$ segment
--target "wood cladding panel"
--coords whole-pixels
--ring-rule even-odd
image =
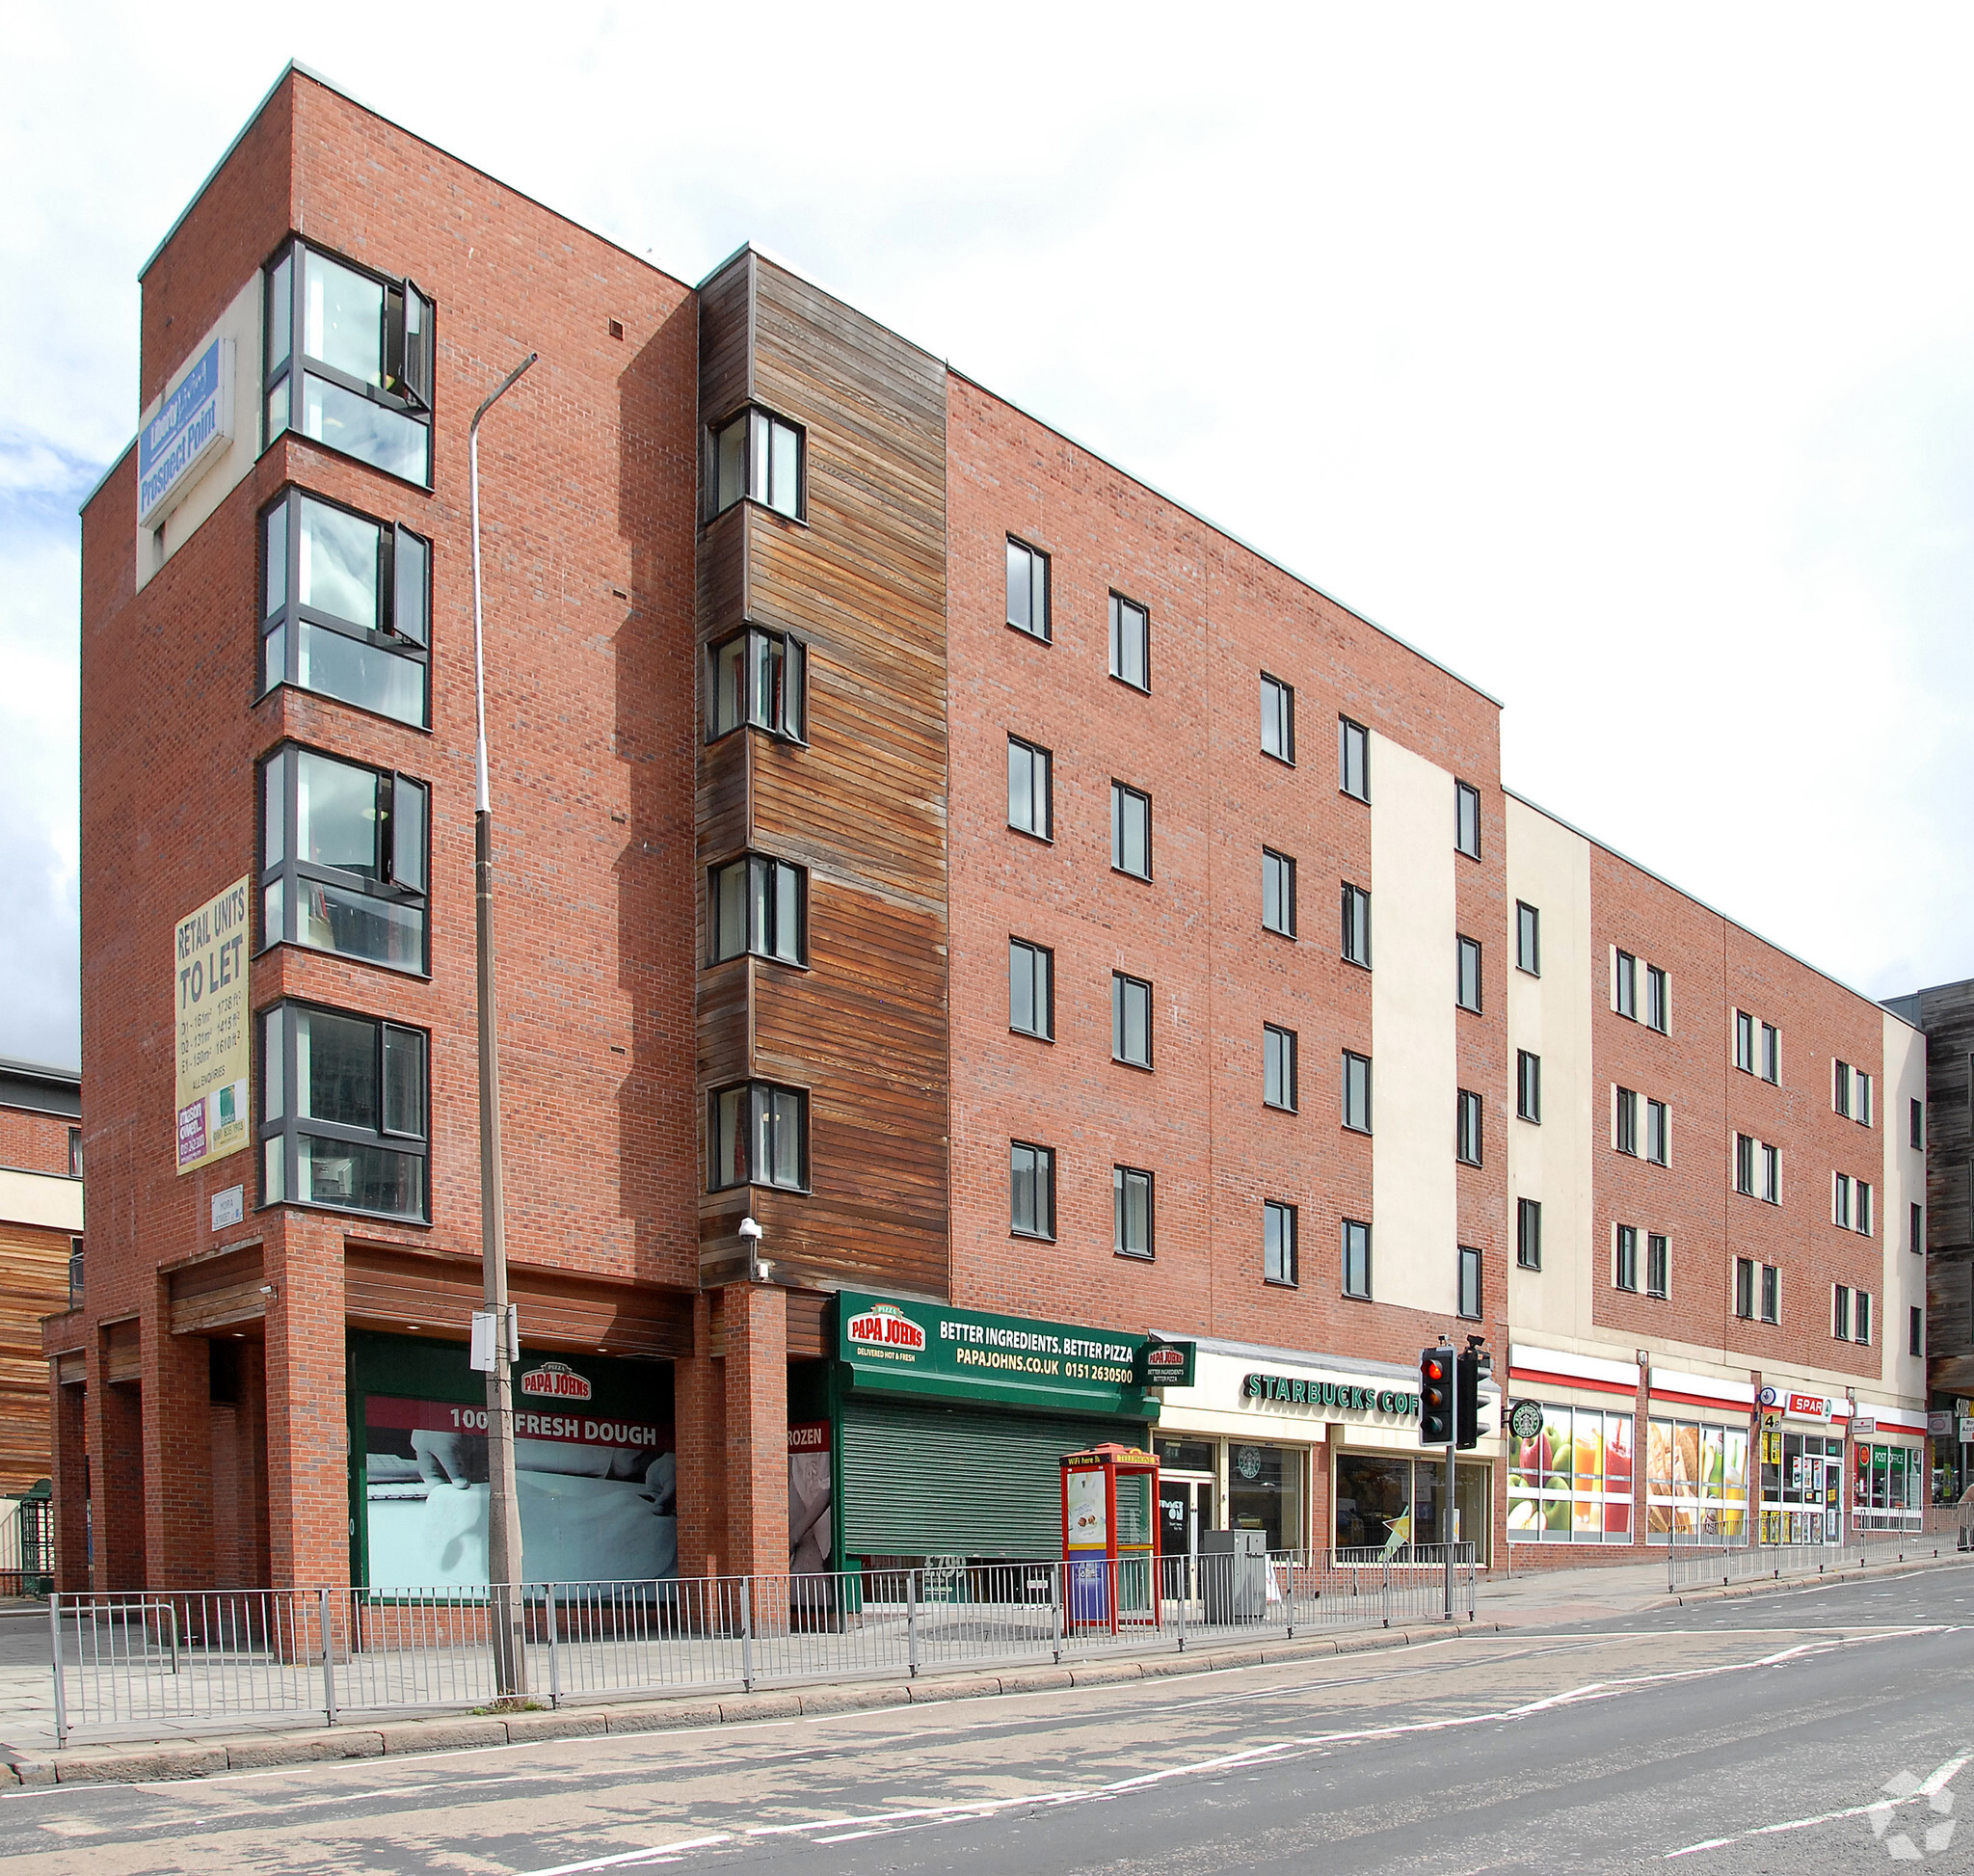
[[[746,844],[802,863],[810,873],[809,971],[751,965],[750,1071],[809,1089],[812,1191],[799,1195],[756,1189],[749,1195],[780,1279],[802,1284],[863,1282],[944,1297],[949,1282],[947,885],[946,384],[943,365],[819,291],[758,256],[750,266],[751,380],[756,400],[806,428],[806,525],[748,504],[740,517],[747,565],[738,585],[749,619],[800,631],[810,645],[807,747],[747,735]],[[731,514],[702,532],[701,644],[739,622],[723,614],[736,584],[724,565]],[[730,1280],[746,1268],[724,1194],[702,1201],[702,1284]],[[702,411],[715,409],[709,361],[728,357],[718,323],[738,329],[742,310],[728,299],[702,308]],[[730,996],[702,974],[700,1006],[701,1069],[726,1054],[713,1038],[731,1030]],[[716,809],[709,760],[701,761],[703,833]]]
[[[141,1329],[136,1318],[104,1326],[102,1330],[101,1370],[104,1380],[112,1384],[140,1381],[142,1373]]]
[[[19,1492],[50,1473],[51,1439],[48,1360],[43,1352],[41,1318],[67,1309],[68,1235],[13,1223],[0,1223],[0,1490]]]
[[[728,415],[749,397],[751,374],[750,313],[755,255],[748,250],[739,255],[700,289],[700,398],[702,428]]]
[[[265,1318],[267,1300],[261,1287],[264,1281],[261,1246],[255,1245],[219,1258],[205,1259],[172,1272],[169,1276],[169,1326],[173,1334],[204,1333]]]

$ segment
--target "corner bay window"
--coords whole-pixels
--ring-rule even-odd
[[[806,681],[807,648],[798,638],[753,627],[711,648],[708,692],[708,741],[741,727],[758,727],[793,741],[806,741]]]
[[[378,1020],[294,1004],[281,1004],[262,1013],[261,1087],[262,1202],[310,1204],[419,1220],[427,1215],[427,1039],[423,1032]]]
[[[789,863],[760,855],[748,855],[711,871],[708,877],[709,961],[716,963],[747,953],[797,965],[806,962],[806,871]]]
[[[422,783],[288,745],[275,752],[263,764],[260,880],[263,944],[295,943],[415,973],[427,969],[427,850],[430,792]]]
[[[807,1093],[802,1090],[754,1081],[715,1091],[709,1098],[709,1191],[754,1185],[804,1190],[808,1187]]]
[[[265,411],[268,442],[289,429],[421,487],[431,486],[431,417],[434,373],[434,315],[432,303],[411,281],[370,274],[293,241],[267,270]]]
[[[292,490],[262,514],[262,690],[287,683],[327,695],[416,727],[427,726],[430,598],[430,544],[404,526],[382,523]]]
[[[713,434],[712,514],[716,516],[747,497],[786,516],[801,520],[806,512],[803,490],[805,441],[802,430],[763,411],[750,408],[726,422]]]

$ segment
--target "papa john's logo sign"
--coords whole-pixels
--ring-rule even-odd
[[[925,1351],[927,1338],[924,1329],[893,1304],[880,1303],[850,1319],[845,1331],[849,1342],[860,1347],[915,1353]]]
[[[520,1391],[526,1396],[586,1402],[591,1401],[593,1390],[591,1380],[562,1363],[550,1361],[519,1377]]]

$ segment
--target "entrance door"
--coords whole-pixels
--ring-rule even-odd
[[[1164,1566],[1166,1595],[1190,1594],[1190,1560],[1198,1555],[1200,1532],[1213,1528],[1214,1481],[1160,1474],[1160,1486],[1159,1551],[1161,1559],[1175,1560]]]

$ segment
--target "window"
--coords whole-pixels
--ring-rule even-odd
[[[1541,1061],[1539,1056],[1527,1051],[1517,1051],[1517,1113],[1519,1118],[1538,1124],[1541,1117]]]
[[[1372,962],[1371,936],[1371,897],[1369,893],[1346,882],[1342,888],[1342,915],[1341,954],[1344,960],[1369,969]]]
[[[1755,1174],[1756,1142],[1752,1137],[1737,1134],[1735,1138],[1735,1188],[1738,1193],[1753,1196],[1756,1193]]]
[[[423,537],[291,490],[262,514],[262,692],[285,683],[341,700],[416,727],[428,725],[430,549]]]
[[[1833,1285],[1832,1303],[1832,1335],[1834,1339],[1847,1341],[1851,1339],[1851,1303],[1852,1292],[1846,1285]]]
[[[1347,1129],[1369,1134],[1372,1130],[1372,1108],[1371,1062],[1370,1058],[1345,1050],[1342,1059],[1342,1124]]]
[[[1372,1247],[1370,1223],[1346,1219],[1342,1222],[1342,1250],[1341,1269],[1343,1293],[1347,1297],[1368,1300],[1372,1297]]]
[[[1508,1439],[1507,1534],[1510,1543],[1632,1543],[1634,1515],[1634,1421],[1630,1414],[1608,1413],[1541,1403],[1541,1430],[1532,1437]]]
[[[1462,1089],[1456,1091],[1456,1158],[1462,1164],[1478,1166],[1482,1164],[1482,1110],[1480,1096],[1476,1092]]]
[[[1873,1235],[1873,1193],[1871,1184],[1861,1180],[1854,1180],[1854,1208],[1855,1219],[1855,1229],[1862,1235],[1869,1236]]]
[[[1054,1171],[1055,1155],[1051,1148],[1017,1140],[1011,1142],[1010,1234],[1052,1240],[1055,1237]]]
[[[1365,802],[1369,802],[1368,755],[1368,732],[1365,727],[1346,717],[1339,717],[1340,791]]]
[[[1916,1254],[1924,1254],[1925,1246],[1924,1222],[1924,1212],[1921,1203],[1914,1202],[1908,1206],[1908,1232],[1907,1250]]]
[[[1635,1226],[1620,1223],[1615,1228],[1614,1285],[1620,1290],[1636,1292],[1639,1287],[1638,1255],[1638,1232]]]
[[[1667,973],[1659,967],[1648,965],[1645,972],[1645,1022],[1648,1028],[1663,1033],[1668,1030],[1668,992]]]
[[[1147,1069],[1151,1067],[1152,987],[1148,982],[1118,973],[1112,973],[1113,1060]]]
[[[1779,1269],[1774,1266],[1763,1265],[1761,1275],[1761,1288],[1762,1294],[1761,1318],[1763,1322],[1774,1325],[1779,1323]]]
[[[1111,786],[1111,842],[1113,870],[1149,881],[1152,875],[1151,847],[1151,803],[1149,795],[1114,781]]]
[[[1647,1233],[1647,1242],[1645,1286],[1647,1295],[1663,1300],[1668,1296],[1669,1263],[1669,1240],[1665,1234]]]
[[[1540,977],[1539,909],[1525,902],[1516,901],[1516,963],[1518,969],[1530,975]]]
[[[709,963],[749,954],[799,965],[806,961],[806,871],[787,862],[760,855],[746,855],[708,872]]]
[[[1478,1320],[1482,1316],[1482,1257],[1479,1247],[1461,1246],[1457,1249],[1457,1312],[1463,1319]]]
[[[411,972],[427,970],[427,889],[429,789],[419,782],[285,744],[261,766],[260,884],[263,944],[294,943]]]
[[[1854,1339],[1857,1344],[1870,1345],[1872,1338],[1872,1299],[1870,1293],[1860,1290],[1854,1292]]]
[[[1297,1236],[1297,1214],[1295,1206],[1272,1200],[1264,1203],[1265,1281],[1294,1287],[1298,1281]]]
[[[67,1134],[68,1177],[79,1178],[83,1176],[83,1138],[81,1127],[68,1127]]]
[[[267,1205],[295,1202],[418,1220],[425,1219],[427,1196],[427,1038],[424,1032],[378,1020],[297,1004],[280,1004],[262,1013],[261,1095],[262,1200]]]
[[[1267,1106],[1294,1112],[1297,1107],[1296,1032],[1291,1030],[1264,1024],[1264,1098]]]
[[[1142,606],[1112,592],[1109,599],[1109,670],[1111,676],[1141,691],[1149,691],[1149,640],[1148,612]]]
[[[1747,1426],[1726,1427],[1653,1417],[1647,1423],[1647,1541],[1684,1545],[1697,1539],[1733,1543],[1747,1542],[1747,1527],[1749,1435]]]
[[[1766,1144],[1762,1146],[1763,1179],[1761,1195],[1766,1202],[1780,1205],[1781,1199],[1780,1148]]]
[[[1833,1175],[1832,1221],[1840,1227],[1850,1229],[1853,1223],[1852,1181],[1848,1175],[1837,1173]]]
[[[753,1185],[806,1191],[809,1183],[807,1132],[808,1095],[803,1090],[753,1081],[716,1091],[709,1096],[709,1191]]]
[[[1010,1030],[1043,1039],[1054,1039],[1053,950],[1012,937],[1009,944]]]
[[[1862,1070],[1854,1070],[1854,1093],[1853,1117],[1868,1128],[1873,1124],[1873,1086],[1871,1074]]]
[[[707,739],[712,740],[741,727],[757,727],[792,741],[806,741],[806,679],[807,650],[801,639],[752,626],[710,649]]]
[[[80,1236],[70,1236],[67,1270],[67,1300],[68,1309],[75,1310],[84,1306],[86,1292],[85,1239]]]
[[[1478,1013],[1481,1008],[1481,948],[1479,942],[1466,937],[1456,937],[1456,1001],[1459,1008]]]
[[[802,519],[806,512],[803,485],[805,436],[800,428],[762,410],[751,407],[731,418],[713,433],[712,514],[716,516],[746,498],[789,518]]]
[[[1291,858],[1265,847],[1263,870],[1263,922],[1265,928],[1292,938],[1295,932],[1295,862]]]
[[[1294,764],[1294,688],[1281,681],[1263,672],[1260,682],[1261,712],[1261,746],[1264,752],[1287,764]]]
[[[1908,1103],[1909,1145],[1914,1150],[1923,1151],[1925,1142],[1924,1128],[1924,1103],[1915,1097]]]
[[[265,395],[266,434],[269,442],[288,429],[419,486],[430,487],[434,353],[434,308],[413,282],[363,272],[294,240],[268,268]]]
[[[1619,1086],[1615,1090],[1615,1149],[1621,1153],[1636,1156],[1639,1150],[1639,1097],[1636,1091]]]
[[[1668,1164],[1669,1148],[1669,1117],[1667,1103],[1649,1099],[1645,1102],[1645,1158],[1650,1163],[1664,1166]]]
[[[1053,810],[1051,781],[1052,759],[1049,751],[1011,736],[1008,739],[1008,826],[1046,840],[1053,839]]]
[[[1735,1313],[1740,1318],[1752,1320],[1755,1312],[1755,1281],[1756,1266],[1753,1260],[1737,1257],[1735,1271]]]
[[[1520,1269],[1538,1272],[1541,1268],[1541,1201],[1524,1197],[1517,1200],[1517,1264]]]
[[[1117,1254],[1149,1258],[1154,1254],[1154,1212],[1153,1174],[1147,1170],[1119,1166],[1113,1167],[1113,1203],[1114,1249]]]
[[[1479,791],[1466,783],[1455,781],[1456,812],[1455,844],[1457,852],[1476,859],[1480,858],[1480,799]]]
[[[1908,1307],[1908,1355],[1921,1356],[1924,1353],[1924,1309],[1917,1305]]]
[[[1009,536],[1006,545],[1006,624],[1047,643],[1051,637],[1050,596],[1050,560],[1047,554]]]
[[[1849,1118],[1853,1112],[1852,1086],[1852,1070],[1849,1064],[1841,1060],[1832,1060],[1832,1099],[1834,1112]]]
[[[1734,1015],[1734,1064],[1737,1069],[1752,1074],[1755,1070],[1755,1019],[1747,1011],[1735,1010]]]
[[[1618,950],[1614,955],[1614,1008],[1619,1015],[1634,1020],[1637,1016],[1637,959],[1631,954]]]
[[[1779,1085],[1779,1030],[1773,1025],[1764,1022],[1761,1026],[1761,1041],[1762,1045],[1760,1076],[1773,1085]]]

